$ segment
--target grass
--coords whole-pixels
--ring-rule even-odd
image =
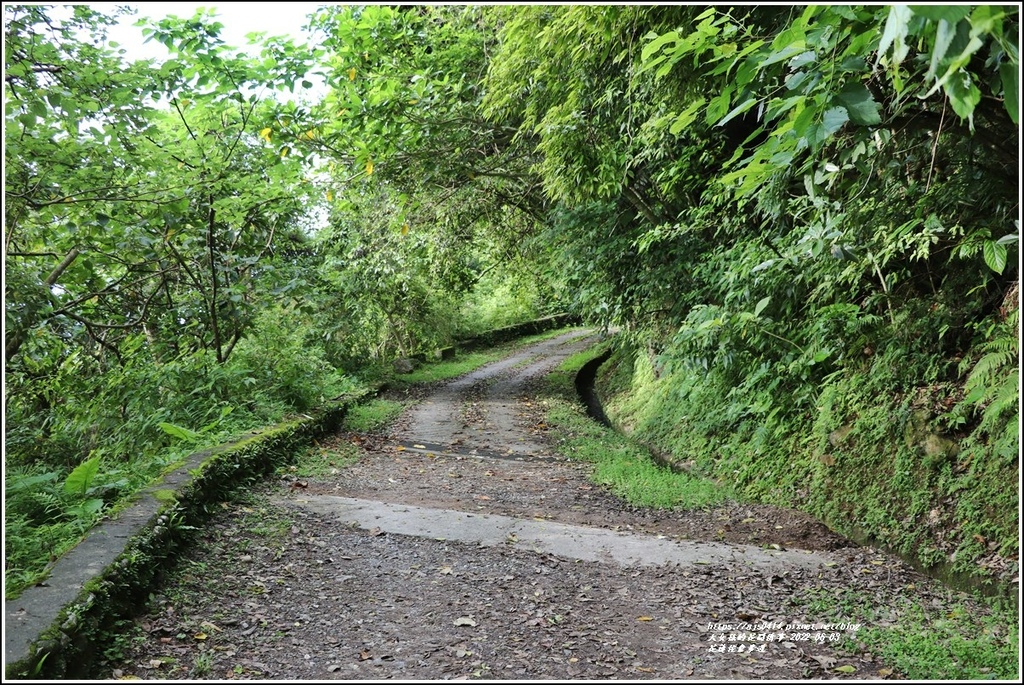
[[[254,416],[242,421],[216,426],[223,429],[230,424],[231,430],[200,429],[196,440],[181,442],[164,449],[158,454],[143,454],[126,465],[107,459],[92,484],[120,488],[117,498],[110,498],[101,515],[77,514],[75,508],[84,497],[74,498],[63,490],[63,474],[35,469],[11,469],[5,475],[5,540],[6,546],[5,599],[15,599],[26,588],[47,578],[51,571],[51,563],[75,547],[100,517],[112,517],[132,505],[137,492],[180,464],[192,452],[224,442],[232,435],[257,427]],[[573,329],[563,328],[519,339],[490,349],[460,354],[454,359],[424,365],[411,374],[399,376],[390,371],[367,382],[370,387],[384,381],[399,387],[450,379],[502,358],[518,347],[561,335]],[[380,399],[358,404],[350,411],[346,421],[347,430],[366,432],[376,430],[393,420],[405,405]],[[313,447],[299,455],[292,472],[303,478],[328,475],[355,459],[347,449],[321,450]],[[283,409],[265,416],[277,419],[284,415]],[[353,385],[351,395],[368,390]]]
[[[422,365],[410,373],[396,376],[393,382],[397,385],[411,385],[441,381],[457,377],[470,372],[486,364],[500,359],[502,355],[493,348],[488,350],[469,352],[450,360],[441,361]]]
[[[831,591],[817,591],[794,598],[794,602],[818,614],[822,622],[855,622],[864,625],[846,645],[851,651],[864,650],[872,652],[910,680],[954,680],[999,679],[1020,680],[1019,614],[1016,606],[1004,600],[976,598],[961,592],[958,600],[944,602],[941,610],[899,596],[890,602],[880,601],[878,596],[848,590],[838,597]]]
[[[214,656],[212,651],[204,650],[200,650],[194,658],[192,669],[190,673],[190,677],[201,677],[209,674],[212,668],[214,661]]]
[[[729,485],[740,499],[803,510],[852,540],[881,545],[921,568],[931,568],[953,582],[968,585],[989,584],[999,591],[1017,591],[1008,584],[1019,562],[1019,491],[1005,484],[1019,481],[1018,449],[1000,449],[985,435],[946,435],[928,415],[940,411],[951,388],[943,384],[903,391],[891,367],[900,368],[896,352],[887,353],[885,365],[876,357],[869,366],[828,376],[800,411],[775,370],[766,366],[760,382],[733,379],[723,367],[705,371],[682,363],[683,350],[672,348],[656,359],[648,350],[622,346],[602,368],[598,383],[608,417],[625,433],[699,473]],[[993,552],[1003,558],[1003,564],[988,564]]]
[[[347,430],[358,432],[370,432],[378,430],[386,426],[402,412],[406,405],[397,401],[381,399],[375,399],[361,403],[350,408],[344,420],[343,426]]]
[[[342,469],[358,460],[359,456],[359,449],[356,445],[332,439],[321,445],[317,440],[311,445],[301,450],[296,456],[294,463],[278,467],[277,471],[278,475],[290,474],[300,478],[320,478],[336,475]]]
[[[67,474],[54,466],[14,467],[5,470],[4,549],[6,560],[4,571],[4,595],[7,600],[16,598],[27,588],[46,579],[50,574],[52,562],[74,549],[97,521],[115,516],[132,505],[139,490],[158,480],[199,449],[221,443],[235,435],[287,417],[286,404],[258,392],[245,403],[255,406],[253,412],[236,411],[228,418],[229,405],[215,406],[221,415],[215,421],[195,430],[177,426],[178,431],[192,433],[196,436],[165,445],[168,436],[160,432],[161,444],[155,453],[151,446],[130,449],[134,456],[123,461],[117,454],[116,446],[104,445],[99,472],[74,493],[64,487]],[[520,339],[495,348],[462,354],[455,359],[428,364],[407,376],[396,376],[391,371],[369,378],[365,388],[349,379],[343,384],[321,377],[326,369],[317,366],[293,379],[314,404],[308,381],[319,380],[324,396],[355,396],[369,392],[382,381],[399,387],[454,378],[502,357],[517,347],[562,334],[570,329],[562,329]],[[402,409],[399,404],[374,399],[353,409],[348,420],[350,431],[371,431],[391,421]],[[347,455],[319,454],[311,450],[299,459],[305,475],[326,474],[346,463]],[[216,365],[196,368],[204,374],[227,373],[226,367]],[[160,385],[145,375],[138,384],[144,386]],[[220,385],[231,379],[230,375],[210,377]],[[99,512],[87,507],[101,499],[105,502]]]
[[[732,389],[701,373],[689,385],[670,373],[656,374],[650,364],[626,361],[601,377],[603,395],[615,398],[604,409],[637,436],[677,455],[691,457],[696,464],[730,483],[739,497],[801,508],[832,523],[851,519],[897,546],[896,541],[910,538],[916,543],[922,539],[912,524],[932,507],[930,486],[950,485],[924,474],[919,452],[910,449],[894,424],[897,419],[889,405],[879,402],[877,389],[855,394],[856,383],[835,383],[824,390],[818,406],[823,415],[831,412],[841,417],[827,423],[819,417],[816,440],[807,436],[807,419],[764,420],[776,437],[759,443],[758,431],[715,432],[729,411]],[[951,593],[940,607],[901,597],[887,598],[848,591],[839,595],[825,590],[795,599],[826,623],[853,622],[864,624],[845,647],[853,652],[870,651],[902,676],[915,680],[1015,679],[1019,677],[1019,613],[1015,603]],[[1018,480],[1004,476],[971,483],[971,490],[980,492],[990,482],[1002,490],[987,497],[987,507],[1015,523],[1017,491],[1004,485]],[[966,524],[991,523],[998,517],[979,506],[962,517]],[[833,442],[831,433],[851,416],[859,417],[848,439]],[[993,526],[978,534],[1001,543],[1005,537]],[[995,471],[999,461],[987,458],[983,463]],[[970,561],[973,557],[964,544],[960,552]],[[834,462],[821,461],[818,454],[828,454]],[[949,464],[943,476],[952,481]],[[981,478],[978,470],[963,474]],[[965,514],[963,497],[958,513]],[[607,479],[624,478],[613,472]],[[839,508],[857,506],[856,512]],[[936,508],[941,513],[953,507]]]
[[[707,508],[733,498],[731,491],[712,481],[685,473],[676,472],[658,465],[645,448],[611,429],[603,426],[587,416],[576,395],[574,379],[580,368],[603,351],[602,345],[571,356],[546,379],[544,402],[548,408],[547,421],[562,437],[557,446],[565,456],[594,463],[593,480],[608,487],[616,495],[635,505],[657,508]]]

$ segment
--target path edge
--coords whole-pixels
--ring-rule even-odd
[[[83,541],[55,563],[46,582],[27,588],[18,599],[5,600],[5,679],[72,679],[85,677],[98,655],[92,647],[103,642],[101,634],[118,620],[130,615],[143,603],[165,565],[187,541],[191,533],[214,512],[228,491],[263,478],[311,440],[338,429],[349,408],[360,398],[331,403],[313,414],[244,434],[232,442],[195,452],[159,481],[139,493],[134,504],[94,527]]]
[[[138,493],[132,505],[94,527],[80,543],[53,564],[48,580],[26,589],[17,599],[5,600],[4,627],[4,680],[60,680],[85,678],[99,657],[94,646],[106,643],[102,635],[118,621],[130,616],[145,602],[165,566],[170,564],[198,527],[211,517],[228,491],[264,478],[314,439],[338,430],[349,409],[376,394],[376,388],[358,396],[332,400],[314,412],[239,436],[233,441],[192,453],[157,482]],[[464,350],[493,345],[568,325],[578,318],[567,314],[557,314],[491,331],[459,342],[458,349]]]

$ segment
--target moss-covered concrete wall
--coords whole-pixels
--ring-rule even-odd
[[[316,437],[337,430],[350,404],[336,403],[315,414],[244,435],[237,441],[191,454],[184,463],[141,494],[135,504],[96,527],[82,543],[55,564],[48,582],[27,589],[18,599],[5,602],[5,679],[73,679],[85,677],[96,655],[92,647],[100,634],[116,620],[132,614],[144,600],[161,570],[213,508],[230,490],[264,477]]]
[[[55,563],[47,582],[27,589],[17,600],[5,601],[5,679],[76,679],[86,676],[96,656],[93,645],[114,622],[132,614],[143,603],[162,570],[173,559],[194,528],[199,526],[231,490],[258,480],[293,458],[296,451],[321,435],[337,430],[349,407],[359,399],[328,405],[315,414],[244,435],[234,442],[194,453],[139,496],[135,504],[95,527],[77,547]],[[498,329],[458,344],[461,349],[488,346],[571,324],[571,317],[561,314]]]

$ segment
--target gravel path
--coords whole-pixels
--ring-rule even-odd
[[[563,460],[551,448],[531,383],[594,339],[576,332],[530,347],[441,388],[410,409],[384,435],[337,434],[331,440],[359,445],[359,462],[323,479],[286,478],[263,485],[246,503],[227,503],[146,607],[123,630],[96,678],[321,680],[326,679],[797,679],[893,677],[892,670],[866,650],[836,601],[848,588],[867,592],[883,611],[911,588],[921,602],[942,602],[940,590],[893,558],[855,546],[801,513],[758,505],[734,504],[703,512],[645,511],[622,502],[588,480],[589,465]],[[547,542],[563,533],[573,545]],[[697,556],[672,557],[687,549]]]
[[[392,432],[396,441],[409,447],[410,442],[468,455],[505,455],[542,456],[550,451],[547,445],[538,438],[537,432],[521,421],[520,399],[525,394],[528,384],[549,371],[568,357],[594,344],[596,337],[585,332],[571,332],[518,351],[501,361],[485,366],[449,384],[412,409],[405,420]]]

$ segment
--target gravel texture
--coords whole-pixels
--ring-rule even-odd
[[[359,447],[359,461],[321,479],[288,476],[264,484],[243,502],[226,502],[136,617],[117,633],[95,678],[312,680],[339,679],[752,679],[899,678],[861,643],[834,599],[850,588],[868,593],[882,610],[910,591],[923,603],[943,603],[944,591],[897,560],[869,548],[859,548],[802,513],[760,505],[733,504],[706,511],[644,510],[625,503],[588,480],[589,465],[559,459],[530,385],[565,357],[594,341],[575,334],[531,347],[426,395],[383,434],[338,433],[320,447],[351,443]],[[307,502],[324,495],[578,525],[678,540],[753,545],[776,550],[814,550],[826,561],[815,568],[783,563],[767,569],[715,564],[625,565],[538,553],[513,543],[486,546],[438,538],[396,534],[311,510]]]

